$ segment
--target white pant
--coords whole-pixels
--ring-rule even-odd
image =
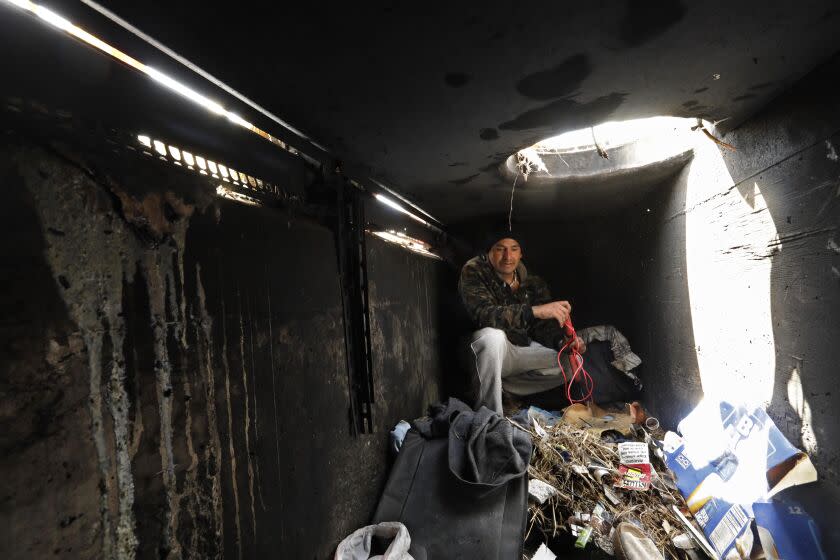
[[[492,328],[484,328],[473,333],[470,346],[474,355],[478,384],[478,397],[475,408],[483,406],[502,414],[502,389],[517,395],[528,395],[552,389],[563,385],[564,381],[557,363],[557,351],[533,342],[528,347],[516,346],[509,342],[503,330]],[[564,354],[562,366],[570,372],[568,359]]]

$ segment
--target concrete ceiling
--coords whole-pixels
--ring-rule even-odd
[[[345,2],[341,3],[299,2],[232,2],[219,9],[194,0],[129,2],[108,1],[104,6],[313,137],[344,161],[363,165],[364,172],[403,193],[446,222],[505,211],[511,182],[499,173],[498,164],[515,151],[547,136],[608,121],[658,115],[701,116],[731,129],[840,49],[840,16],[833,0],[800,2],[632,0],[573,3],[565,2]],[[527,185],[520,192],[518,202],[533,212],[555,212],[544,196],[529,198]]]

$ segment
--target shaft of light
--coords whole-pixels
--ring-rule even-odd
[[[286,144],[236,114],[226,109],[220,104],[205,96],[166,74],[141,62],[122,51],[112,46],[93,35],[51,10],[27,0],[5,0],[8,2],[35,15],[40,19],[54,27],[71,35],[106,54],[145,74],[161,85],[194,103],[203,107],[212,113],[224,117],[232,123],[246,129],[287,150]]]
[[[416,221],[427,226],[431,225],[426,221],[414,214],[410,212],[403,207],[399,204],[383,195],[377,193],[373,196],[381,203],[394,209],[410,217]]]

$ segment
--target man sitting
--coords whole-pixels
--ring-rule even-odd
[[[489,236],[487,252],[469,260],[463,267],[459,282],[460,296],[468,313],[478,330],[472,334],[470,348],[474,358],[478,384],[477,408],[483,405],[502,414],[502,389],[514,395],[524,396],[546,391],[564,385],[564,380],[557,362],[557,352],[567,341],[563,327],[572,309],[568,301],[553,299],[547,285],[540,277],[529,275],[522,261],[522,249],[516,235],[511,232],[504,232]],[[633,381],[638,379],[628,371],[641,362],[630,350],[623,336],[610,326],[593,329],[594,339],[602,341],[595,356],[601,371],[591,372],[597,384],[599,376],[609,387],[609,400],[634,392]],[[583,339],[578,337],[569,345],[583,354],[587,349]],[[571,366],[565,353],[561,358],[566,374],[571,375]],[[613,356],[607,339],[612,339],[613,350],[622,349]],[[627,373],[623,375],[609,363],[614,357],[613,363]],[[628,367],[621,365],[633,361]]]

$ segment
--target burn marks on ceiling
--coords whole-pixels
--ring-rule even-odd
[[[460,186],[468,183],[480,175],[480,173],[477,173],[461,178],[449,181],[452,184]]]
[[[630,47],[637,47],[664,33],[670,27],[684,18],[685,8],[679,0],[627,0],[625,6],[625,13],[621,23],[620,36],[623,42]]]
[[[705,116],[709,106],[700,103],[696,100],[692,99],[692,100],[687,101],[682,104],[683,110],[680,112],[695,116]]]
[[[526,97],[538,100],[548,100],[573,94],[593,70],[586,54],[581,53],[570,57],[554,67],[525,76],[517,83],[516,88],[519,93]]]
[[[543,128],[570,130],[588,127],[606,120],[623,102],[628,94],[620,92],[614,92],[607,95],[599,97],[587,103],[580,103],[568,98],[559,99],[541,107],[524,112],[513,119],[500,124],[498,128],[502,130],[513,130],[518,131]]]
[[[490,156],[493,160],[493,162],[481,167],[479,171],[487,173],[498,171],[503,162],[507,159],[508,156]]]
[[[536,129],[561,129],[568,130],[590,126],[594,123],[601,122],[611,115],[623,102],[627,93],[614,92],[584,103],[573,100],[583,81],[591,74],[593,67],[587,54],[579,53],[565,59],[554,67],[527,75],[520,79],[516,86],[517,91],[522,95],[531,99],[542,100],[554,100],[547,104],[524,112],[512,119],[500,124],[497,129],[504,130],[520,131]]]

